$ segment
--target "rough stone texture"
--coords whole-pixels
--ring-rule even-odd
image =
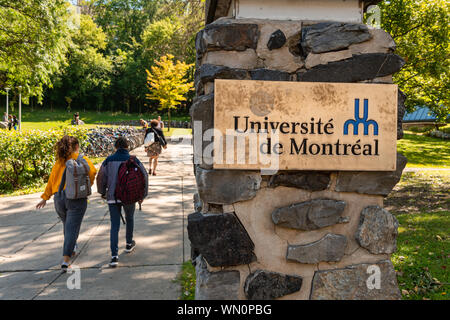
[[[406,111],[405,103],[406,99],[406,95],[400,90],[398,92],[398,112],[397,131],[397,138],[398,140],[403,138],[403,128],[402,126],[403,122],[403,118]]]
[[[370,40],[361,43],[349,45],[349,49],[352,54],[377,53],[391,53],[395,51],[396,45],[393,39],[390,34],[385,31],[381,29],[370,29],[369,31],[372,37]]]
[[[311,300],[397,300],[401,299],[401,295],[397,283],[395,271],[390,260],[384,260],[374,264],[361,264],[349,266],[341,269],[318,271],[314,275],[310,297]],[[373,281],[367,281],[374,271],[368,268],[375,265],[380,268],[380,285],[379,289],[367,286],[367,282],[372,285]]]
[[[208,50],[220,50],[243,51],[250,48],[252,49],[256,49],[258,41],[259,33],[257,24],[231,23],[221,24],[223,23],[218,23],[214,24],[210,24],[205,27],[202,39],[204,42],[204,47]]]
[[[269,181],[268,186],[274,188],[274,187],[283,186],[315,191],[325,190],[328,186],[330,182],[330,174],[326,173],[318,172],[281,172],[277,174],[272,176]]]
[[[232,204],[236,202],[252,199],[260,188],[262,178],[258,172],[246,171],[220,170],[207,170],[197,167],[196,174],[196,178],[198,190],[200,197],[204,203],[225,204]]]
[[[372,53],[368,54],[354,55],[349,59],[329,63],[325,65],[318,65],[303,73],[298,73],[297,75],[298,81],[325,82],[355,82],[374,79],[374,78],[386,76],[394,73],[400,70],[405,63],[403,59],[397,55],[389,53]]]
[[[206,130],[213,128],[214,114],[214,94],[208,94],[194,99],[194,103],[192,105],[190,109],[190,113],[192,124],[195,131],[198,126],[193,123],[196,121],[201,121],[202,128],[201,135],[203,137]],[[194,146],[194,152],[199,158],[201,154],[201,161],[200,166],[207,169],[212,168],[212,156],[207,153],[202,153],[208,145],[212,143],[211,141],[208,141],[202,138],[202,142],[201,146],[196,143],[198,132],[194,132],[193,138]]]
[[[263,20],[263,22],[259,21],[260,37],[258,42],[257,53],[265,68],[293,73],[301,69],[304,65],[301,55],[292,53],[290,47],[294,41],[298,48],[301,28],[301,21],[271,21]],[[270,50],[267,45],[270,41],[272,34],[277,30],[281,30],[287,39],[285,45],[275,50]],[[296,43],[293,39],[294,35],[298,35]]]
[[[313,53],[309,53],[306,59],[305,64],[306,69],[310,69],[318,65],[323,64],[328,64],[326,63],[352,58],[352,54],[350,50],[346,49],[347,50],[344,50],[329,52],[318,54]]]
[[[188,224],[187,228],[192,247],[194,247],[198,253],[202,255],[209,265],[216,267],[241,265],[242,264],[248,264],[256,260],[254,252],[254,245],[246,231],[235,215],[230,213],[218,214],[209,214],[193,213],[188,216]]]
[[[397,153],[397,160],[396,171],[369,172],[347,171],[346,172],[342,171],[338,173],[335,191],[342,192],[354,192],[366,194],[381,195],[386,196],[391,192],[393,188],[400,180],[403,170],[406,166],[407,160],[401,153]]]
[[[378,206],[368,206],[361,213],[359,225],[355,237],[360,246],[367,249],[373,254],[392,253],[396,251],[396,238],[398,234],[398,221],[391,213]]]
[[[247,70],[235,68],[231,68],[227,67],[208,64],[204,64],[197,70],[198,76],[197,80],[204,84],[204,83],[212,81],[215,79],[229,79],[242,80],[249,79]]]
[[[248,49],[244,51],[232,51],[234,52],[226,51],[209,51],[204,54],[202,62],[204,64],[209,64],[229,67],[230,68],[253,69],[258,67],[258,61],[257,56],[255,50],[251,49]]]
[[[196,300],[238,300],[240,280],[240,275],[239,271],[227,271],[209,272],[205,262],[200,255],[196,259],[196,285],[195,296]]]
[[[289,73],[276,70],[262,69],[258,69],[250,71],[250,76],[252,80],[258,80],[277,81],[290,81],[291,77]]]
[[[345,201],[340,201],[328,199],[315,199],[313,200],[291,205],[287,207],[283,207],[276,210],[272,213],[272,221],[278,226],[302,230],[313,230],[333,225],[342,222],[341,215],[344,210],[346,205]]]
[[[296,292],[300,290],[302,285],[302,277],[294,275],[288,275],[262,270],[258,270],[248,275],[246,279],[244,289],[247,299],[252,300],[271,300]]]
[[[287,260],[310,264],[314,264],[325,261],[328,262],[337,262],[341,260],[344,255],[347,242],[346,236],[335,234],[326,234],[324,237],[317,241],[312,243],[301,245],[288,245],[287,252]]]
[[[329,22],[325,22],[307,26],[302,28],[302,35],[301,46],[305,54],[308,54],[309,52],[318,53],[328,52],[348,48],[351,44],[364,42],[370,39],[371,35],[367,26],[362,24],[339,23]]]
[[[285,34],[279,29],[274,32],[271,35],[267,44],[268,49],[271,50],[278,49],[282,47],[286,42],[287,40]]]

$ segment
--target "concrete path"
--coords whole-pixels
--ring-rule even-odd
[[[0,299],[177,299],[180,295],[180,285],[174,281],[182,263],[190,258],[190,249],[186,231],[187,215],[193,212],[193,195],[196,189],[192,168],[192,149],[189,137],[170,142],[168,149],[163,151],[156,176],[151,176],[149,194],[142,206],[142,211],[137,210],[135,214],[135,240],[137,244],[136,250],[130,254],[124,253],[125,241],[125,226],[121,224],[119,243],[119,268],[113,269],[107,267],[110,259],[109,240],[110,221],[106,203],[96,192],[90,197],[88,208],[81,229],[78,244],[81,249],[73,261],[73,265],[80,267],[81,289],[68,289],[67,282],[70,275],[61,273],[60,268],[63,238],[62,224],[57,217],[52,200],[47,202],[47,206],[43,210],[35,211],[35,206],[39,201],[40,194],[4,198],[0,198]],[[148,161],[142,147],[132,151],[148,167]]]

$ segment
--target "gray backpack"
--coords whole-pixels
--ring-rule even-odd
[[[76,160],[71,159],[66,162],[66,166],[59,189],[59,192],[61,192],[65,184],[65,197],[68,199],[83,199],[88,197],[91,193],[91,185],[89,175],[90,169],[88,164],[86,160],[84,159],[82,154],[80,154]]]

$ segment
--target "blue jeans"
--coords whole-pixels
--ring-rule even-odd
[[[133,240],[134,220],[135,204],[125,205],[120,203],[116,204],[109,204],[110,220],[111,222],[110,239],[111,256],[118,256],[118,238],[121,220],[120,213],[123,206],[125,212],[126,228],[126,244],[131,244]]]
[[[56,211],[58,215],[61,219],[63,224],[64,239],[63,250],[63,256],[71,256],[72,254],[79,235],[81,224],[87,208],[87,199],[75,199],[77,200],[66,199],[58,200],[55,196],[55,200],[54,202]]]

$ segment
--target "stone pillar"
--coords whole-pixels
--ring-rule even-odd
[[[192,257],[197,270],[196,299],[401,299],[395,272],[389,256],[395,251],[398,222],[395,217],[383,208],[383,199],[399,181],[407,159],[398,153],[396,172],[323,172],[287,171],[264,177],[259,171],[216,170],[204,163],[194,165],[198,190],[196,197],[197,212],[189,216],[188,231],[192,249]],[[191,110],[192,120],[202,121],[202,131],[213,127],[214,79],[233,79],[290,81],[392,83],[392,74],[399,70],[405,62],[394,53],[395,44],[392,38],[383,30],[369,28],[362,24],[335,22],[279,21],[223,17],[209,24],[196,36],[197,68],[195,80],[196,98]],[[400,91],[398,97],[398,140],[402,137],[401,119],[404,113],[404,96]]]

